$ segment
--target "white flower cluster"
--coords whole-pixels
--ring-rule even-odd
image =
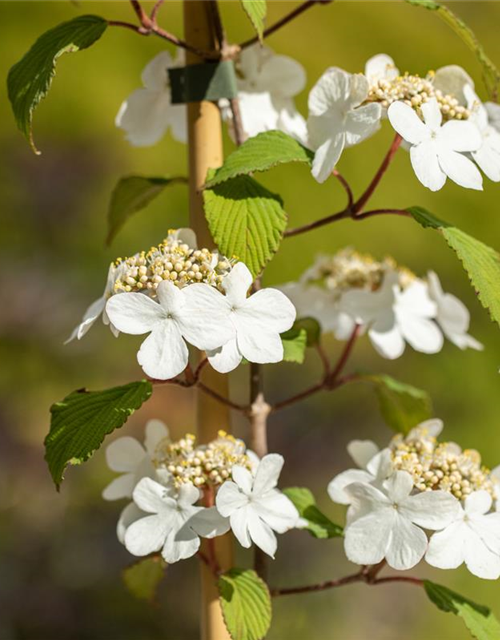
[[[270,454],[259,460],[253,452],[247,450],[243,442],[221,431],[218,438],[206,445],[196,445],[195,437],[189,434],[177,442],[170,441],[167,427],[160,421],[154,420],[147,423],[144,447],[134,438],[123,437],[116,440],[105,450],[109,468],[121,474],[102,492],[106,500],[133,498],[120,515],[117,530],[118,538],[134,556],[143,556],[160,551],[166,562],[171,563],[193,556],[200,548],[200,537],[211,538],[225,534],[231,529],[241,545],[248,548],[253,543],[273,558],[277,547],[276,533],[284,533],[300,524],[299,514],[289,499],[276,488],[284,460],[280,455]]]
[[[207,353],[209,361],[216,370],[225,373],[234,370],[245,357],[249,362],[272,363],[283,360],[283,345],[279,335],[292,327],[296,314],[295,309],[283,292],[270,288],[262,289],[248,296],[253,280],[251,273],[243,263],[228,259],[206,249],[197,249],[194,233],[189,228],[170,232],[166,240],[158,246],[124,259],[119,259],[111,265],[104,294],[88,308],[82,320],[69,339],[81,338],[101,314],[104,323],[109,325],[115,335],[121,332],[136,335],[150,333],[138,352],[138,361],[147,375],[157,379],[170,379],[181,373],[187,367],[189,355],[187,343]]]
[[[331,332],[340,340],[348,339],[357,324],[367,333],[375,349],[385,358],[394,359],[401,356],[408,342],[415,350],[425,353],[435,353],[441,350],[443,343],[443,334],[453,343],[461,349],[467,348],[482,349],[482,345],[468,334],[470,317],[467,308],[455,296],[443,292],[438,276],[430,271],[425,279],[419,278],[407,269],[399,266],[390,258],[380,261],[346,248],[333,256],[320,256],[312,267],[303,274],[297,283],[284,284],[282,289],[295,305],[299,317],[314,317],[319,321],[324,332]]]
[[[424,557],[430,565],[443,569],[457,568],[464,563],[472,574],[485,579],[497,579],[500,575],[500,466],[492,471],[483,466],[478,451],[463,450],[455,443],[440,443],[436,440],[443,427],[441,420],[434,419],[418,425],[406,436],[397,435],[382,452],[372,441],[352,441],[347,449],[359,468],[346,471],[335,477],[328,486],[328,493],[333,501],[348,506],[345,534],[345,549],[348,560],[363,565],[376,564],[385,559],[392,568],[399,570],[411,569]],[[436,532],[428,538],[426,531]]]

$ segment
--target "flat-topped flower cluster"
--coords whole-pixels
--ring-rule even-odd
[[[452,342],[462,349],[468,348],[481,349],[482,345],[468,334],[470,318],[467,308],[453,295],[443,292],[438,276],[430,271],[425,278],[419,278],[408,269],[399,265],[390,257],[379,261],[368,255],[359,253],[351,249],[345,249],[331,256],[320,256],[312,266],[300,278],[298,282],[285,284],[282,289],[293,302],[299,317],[314,317],[319,321],[324,332],[331,332],[340,340],[349,339],[357,325],[362,331],[366,331],[375,349],[384,357],[392,359],[402,356],[406,342],[419,352],[434,353],[440,351],[443,345],[443,334]]]
[[[345,549],[348,559],[359,564],[376,564],[385,559],[393,569],[405,570],[414,566],[423,558],[433,566],[444,569],[456,568],[464,563],[474,575],[487,579],[497,579],[500,575],[500,466],[491,471],[483,465],[478,451],[462,450],[458,444],[451,442],[437,442],[443,426],[441,421],[434,419],[421,424],[404,436],[398,434],[382,452],[372,441],[352,441],[347,449],[359,468],[346,471],[335,477],[328,486],[329,495],[334,502],[348,505],[345,539]],[[436,532],[428,538],[428,531]]]
[[[105,450],[108,464],[112,470],[121,474],[103,491],[103,497],[108,500],[127,498],[132,499],[121,513],[117,529],[118,538],[134,556],[142,556],[160,552],[167,563],[171,563],[193,556],[200,548],[200,538],[212,538],[226,533],[231,529],[242,546],[249,547],[254,543],[273,558],[277,547],[276,533],[283,533],[301,524],[299,514],[289,499],[276,488],[284,459],[278,454],[268,454],[260,460],[254,453],[246,449],[244,442],[221,431],[216,439],[207,444],[197,446],[195,436],[188,434],[178,441],[171,441],[167,427],[160,421],[154,420],[147,423],[144,447],[135,438],[123,437],[116,440]]]

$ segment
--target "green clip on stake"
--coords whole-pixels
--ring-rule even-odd
[[[224,61],[217,63],[202,63],[179,68],[172,68],[168,69],[171,88],[171,96],[172,104],[183,104],[191,102],[199,102],[203,100],[215,102],[223,98],[229,99],[237,97],[237,89],[235,69],[233,61]]]

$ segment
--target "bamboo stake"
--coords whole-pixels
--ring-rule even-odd
[[[223,153],[221,119],[218,106],[210,102],[188,103],[188,129],[190,208],[190,223],[197,235],[199,246],[211,247],[213,244],[204,215],[202,198],[199,191],[205,180],[208,168],[218,168],[223,163]],[[206,565],[202,562],[201,569],[201,636],[202,640],[230,640],[223,620],[214,577]],[[201,49],[214,49],[216,45],[216,36],[211,19],[209,3],[205,0],[184,0],[184,31],[186,40]],[[222,429],[229,431],[230,421],[229,410],[207,395],[199,394],[197,400],[197,431],[200,442],[206,442],[216,437],[218,430]],[[230,536],[226,535],[215,539],[215,549],[220,568],[223,570],[232,567],[232,542]],[[228,394],[228,379],[207,366],[204,377],[208,385],[226,398]],[[193,53],[187,52],[186,56],[187,64],[199,63],[200,59]]]

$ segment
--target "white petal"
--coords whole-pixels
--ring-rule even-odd
[[[477,190],[482,190],[482,176],[474,163],[462,154],[453,151],[440,148],[438,158],[440,167],[448,177],[457,184],[466,188]]]
[[[486,490],[480,490],[472,493],[466,497],[464,508],[467,515],[478,514],[482,515],[488,513],[492,506],[492,497]]]
[[[156,419],[152,419],[147,422],[145,429],[145,438],[144,445],[149,455],[152,457],[158,444],[163,440],[169,436],[169,430],[163,421]]]
[[[238,485],[231,481],[225,481],[219,489],[216,496],[216,506],[220,514],[224,517],[232,516],[235,512],[244,508],[248,503],[248,497],[239,490]]]
[[[392,476],[385,481],[384,486],[391,501],[400,504],[404,502],[408,497],[413,489],[413,479],[411,475],[404,471],[396,471]]]
[[[362,565],[370,565],[379,563],[383,560],[391,543],[392,533],[392,529],[396,514],[395,510],[391,508],[390,508],[369,513],[351,523],[345,530],[345,536],[344,547],[347,558],[352,562]]]
[[[253,477],[249,470],[239,465],[234,465],[232,469],[232,476],[239,488],[244,494],[249,495],[251,494],[253,485]]]
[[[79,340],[84,336],[103,312],[106,302],[106,297],[101,297],[93,302],[87,309],[80,324],[74,329],[70,337],[66,340],[64,344],[67,344],[76,338]]]
[[[148,513],[157,513],[169,508],[176,510],[176,501],[171,498],[166,496],[166,488],[150,478],[143,478],[137,485],[134,490],[133,495],[134,501],[139,508]]]
[[[436,98],[432,98],[421,106],[421,110],[424,118],[425,124],[433,130],[436,130],[440,128],[442,121],[442,114],[438,103]]]
[[[137,482],[136,479],[135,474],[131,473],[127,473],[120,476],[111,481],[103,491],[102,498],[109,501],[118,500],[126,497],[131,498],[134,489]]]
[[[487,112],[490,125],[499,132],[500,130],[500,105],[492,102],[486,102],[484,106]]]
[[[320,116],[330,111],[335,107],[340,113],[347,104],[351,90],[350,79],[352,75],[338,68],[329,68],[323,74],[310,92],[308,100],[309,113],[313,116]]]
[[[399,327],[395,325],[385,331],[377,331],[376,328],[369,329],[368,333],[370,340],[377,351],[381,356],[390,359],[395,359],[400,357],[403,353],[405,349],[405,344]]]
[[[285,55],[272,55],[263,65],[259,77],[259,84],[261,89],[269,91],[272,94],[276,93],[280,96],[287,97],[292,97],[299,93],[304,89],[306,82],[306,73],[304,68],[299,62]]]
[[[489,179],[495,182],[500,182],[500,154],[485,141],[480,149],[472,153],[472,156],[474,160]]]
[[[134,502],[130,502],[122,511],[119,518],[116,531],[118,539],[121,544],[125,544],[125,533],[128,527],[139,519],[148,515],[137,507]]]
[[[350,456],[358,467],[365,469],[370,461],[379,451],[378,447],[372,440],[352,440],[347,446],[347,450]]]
[[[474,88],[474,83],[471,77],[467,74],[463,68],[457,65],[448,65],[437,70],[434,77],[433,82],[434,87],[439,90],[444,94],[452,95],[458,99],[463,106],[465,106],[465,99],[463,93],[464,85],[470,85]]]
[[[364,470],[360,469],[350,469],[339,474],[329,482],[327,489],[329,495],[332,500],[337,503],[346,505],[351,503],[352,499],[351,495],[346,492],[345,488],[355,482],[364,483],[370,483],[374,478],[371,474]]]
[[[320,183],[325,182],[331,174],[340,158],[345,145],[345,134],[342,132],[337,134],[332,133],[333,137],[329,138],[318,147],[315,153],[312,169],[312,176]],[[311,129],[310,118],[308,122],[308,128],[310,133]]]
[[[444,491],[438,490],[436,491],[423,492],[407,498],[404,502],[400,504],[399,510],[400,514],[425,529],[436,530],[444,529],[459,517],[461,509],[459,501],[451,494]]]
[[[443,569],[453,569],[459,567],[464,561],[464,548],[467,534],[466,527],[461,519],[450,525],[442,531],[431,536],[425,559],[431,566]]]
[[[405,313],[404,318],[401,318],[399,324],[401,332],[406,341],[416,350],[423,353],[432,354],[439,352],[442,348],[443,344],[443,336],[437,325],[430,320]]]
[[[126,530],[124,540],[127,550],[132,554],[138,556],[144,556],[159,551],[162,547],[165,541],[169,528],[163,519],[157,515],[151,515],[140,519],[130,525]]]
[[[248,505],[231,513],[230,520],[231,529],[241,546],[248,549],[251,545],[251,541],[248,529]]]
[[[173,378],[182,372],[187,367],[189,352],[178,328],[177,323],[173,320],[166,320],[155,328],[147,339],[143,342],[136,358],[146,374],[152,378],[165,380]]]
[[[145,88],[157,91],[165,88],[168,83],[168,68],[174,65],[170,53],[167,51],[163,51],[154,57],[145,67],[141,75],[141,80]]]
[[[196,554],[200,546],[200,538],[196,533],[187,527],[185,527],[180,531],[171,530],[166,539],[161,553],[163,558],[168,564],[172,564],[180,560],[189,558]]]
[[[249,137],[255,136],[262,132],[278,129],[279,112],[273,103],[271,94],[267,92],[257,93],[239,92],[238,94],[242,124],[245,134]]]
[[[380,122],[382,111],[380,104],[376,103],[373,103],[351,110],[348,114],[346,121],[346,128],[345,139],[346,147],[350,147],[359,143],[375,133],[380,127]]]
[[[154,91],[147,89],[137,89],[122,103],[115,120],[116,126],[124,130],[126,134],[126,138],[133,146],[140,147],[152,146],[160,140],[167,130],[171,105],[170,94],[169,90]]]
[[[459,152],[469,152],[478,150],[481,146],[482,142],[482,137],[480,132],[477,127],[473,122],[450,120],[444,124],[439,133],[439,143],[444,145],[447,149]]]
[[[432,191],[438,191],[443,187],[446,181],[446,175],[439,163],[434,141],[430,140],[421,143],[416,146],[412,146],[410,150],[410,155],[411,163],[417,177],[421,183]]]
[[[367,466],[367,471],[374,476],[373,484],[378,486],[390,476],[393,471],[392,454],[390,448],[385,448],[376,454],[370,461]]]
[[[230,530],[230,524],[229,519],[221,516],[216,507],[212,507],[208,508],[203,508],[188,520],[186,521],[186,525],[190,526],[198,535],[207,538],[213,538],[217,536],[223,535]]]
[[[426,126],[410,106],[400,101],[396,101],[389,106],[388,111],[388,118],[393,128],[407,141],[414,145],[418,144],[429,138],[429,132]]]
[[[106,305],[106,312],[114,326],[121,332],[134,335],[138,335],[146,333],[152,330],[164,317],[164,313],[160,305],[144,294],[140,293],[124,293],[110,297]]]
[[[307,123],[303,116],[299,113],[294,104],[293,100],[289,99],[284,99],[283,104],[279,111],[278,126],[279,130],[283,131],[305,145],[307,144]]]
[[[247,266],[242,262],[238,262],[224,278],[222,282],[222,286],[226,293],[227,298],[232,304],[240,306],[244,304],[253,281],[253,277]]]
[[[185,509],[196,503],[200,498],[200,490],[192,484],[188,483],[183,483],[180,488],[177,502],[179,506]]]
[[[296,526],[299,519],[299,513],[289,498],[278,490],[272,490],[265,495],[252,501],[252,506],[255,511],[262,520],[278,533],[284,533]]]
[[[500,555],[493,553],[481,540],[474,532],[467,528],[467,537],[464,547],[464,557],[466,565],[470,572],[480,578],[496,580],[500,577]]]
[[[396,570],[407,570],[415,566],[423,557],[427,548],[427,537],[422,530],[398,514],[392,529],[392,537],[386,555],[386,559],[389,566]]]
[[[385,493],[370,484],[356,482],[349,485],[344,489],[350,497],[351,501],[355,501],[360,503],[364,503],[370,511],[380,510],[389,507],[392,509],[392,502]]]
[[[256,546],[273,558],[276,552],[277,546],[277,541],[276,536],[272,530],[256,513],[252,505],[247,508],[247,520],[248,530],[250,537]]]
[[[135,471],[136,467],[141,463],[145,455],[145,451],[141,444],[134,438],[126,436],[114,440],[106,449],[106,461],[110,469],[116,472],[130,472]]]
[[[170,128],[173,139],[181,143],[186,143],[188,138],[187,125],[187,110],[186,105],[170,105],[168,115],[168,124]]]
[[[236,337],[218,349],[217,350],[207,351],[207,356],[210,363],[213,368],[220,373],[227,373],[237,368],[242,360],[242,355],[238,349]]]
[[[284,462],[283,456],[276,454],[268,454],[262,458],[258,467],[253,484],[253,495],[260,495],[276,487]]]
[[[394,79],[399,75],[399,71],[391,57],[385,54],[377,54],[369,59],[366,63],[365,68],[365,75],[370,83],[372,84],[381,79]]]
[[[239,352],[250,362],[266,364],[271,363],[281,362],[284,356],[283,343],[278,333],[270,332],[258,332],[256,327],[252,327],[251,322],[245,322],[243,329],[241,324],[238,320],[237,337],[237,344]]]

